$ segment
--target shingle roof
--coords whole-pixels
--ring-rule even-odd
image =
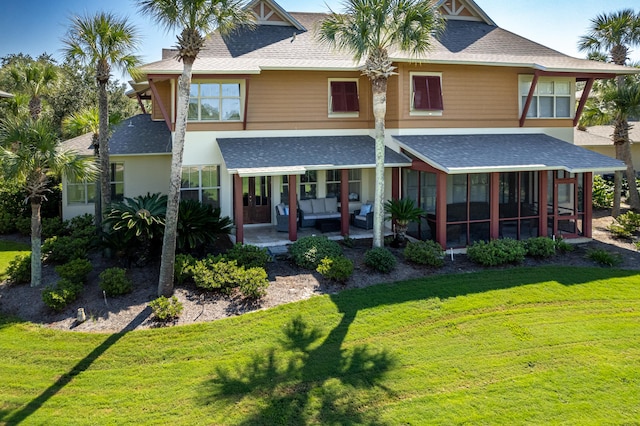
[[[249,138],[218,138],[217,141],[223,157],[224,162],[228,170],[233,173],[247,174],[254,170],[267,170],[272,174],[298,174],[308,170],[347,168],[368,168],[375,167],[375,140],[368,136],[315,136],[311,137],[271,137]],[[390,167],[410,166],[411,162],[409,158],[386,147],[385,154],[385,166]]]
[[[587,127],[584,131],[577,128],[574,129],[574,144],[581,146],[612,146],[613,144],[612,136],[614,128],[610,125],[602,125]],[[640,122],[629,122],[630,126],[629,136],[632,143],[640,143]]]
[[[402,148],[436,168],[451,174],[535,170],[547,170],[562,169],[573,173],[586,172],[602,172],[626,169],[624,163],[620,161],[588,150],[544,134],[473,134],[471,135],[441,135],[393,136]]]
[[[356,70],[360,64],[354,63],[350,53],[334,50],[316,40],[314,30],[326,14],[320,13],[292,13],[292,16],[309,31],[301,31],[291,26],[275,26],[259,25],[255,30],[239,29],[224,39],[217,33],[211,34],[194,65],[193,73],[258,73],[263,69],[315,69]],[[413,58],[400,52],[390,51],[390,57],[395,61],[412,61],[417,62],[479,64],[497,66],[520,66],[549,71],[568,71],[590,73],[638,73],[637,69],[600,62],[573,58],[485,22],[458,20],[450,19],[440,40],[434,41],[432,51],[421,57]],[[169,58],[140,67],[143,73],[181,73],[183,65],[168,54]]]
[[[149,114],[139,114],[128,119],[117,125],[113,130],[109,143],[110,155],[166,154],[171,152],[172,147],[171,142],[171,134],[164,121],[152,121]],[[73,150],[82,155],[93,155],[92,140],[92,134],[88,133],[65,141],[61,143],[61,148]]]

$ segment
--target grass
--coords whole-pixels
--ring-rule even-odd
[[[22,243],[7,241],[0,240],[0,281],[4,278],[5,271],[10,261],[14,259],[17,255],[22,254],[28,254],[30,251],[30,246]]]
[[[235,425],[374,424],[636,424],[640,415],[640,278],[636,272],[599,268],[564,268],[542,267],[442,276],[347,291],[210,323],[108,335],[62,332],[4,317],[0,325],[0,423],[15,424],[231,424]]]

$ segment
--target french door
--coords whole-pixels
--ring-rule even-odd
[[[258,176],[256,177],[242,177],[243,199],[243,216],[245,224],[271,223],[271,176]]]

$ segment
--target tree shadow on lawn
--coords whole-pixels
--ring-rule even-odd
[[[303,425],[311,423],[332,424],[381,424],[376,401],[391,392],[381,383],[385,375],[397,362],[392,350],[361,345],[342,347],[349,328],[359,311],[375,307],[433,298],[443,299],[555,280],[563,285],[578,285],[602,279],[638,276],[638,271],[597,268],[572,268],[540,267],[511,269],[507,271],[494,270],[481,273],[447,275],[395,284],[386,284],[341,292],[330,296],[342,316],[339,323],[325,337],[319,329],[310,327],[301,316],[292,319],[283,329],[283,338],[265,354],[254,353],[250,362],[229,368],[217,367],[213,378],[205,384],[211,393],[200,402],[205,405],[222,398],[235,406],[247,395],[256,400],[249,405],[256,409],[240,425],[271,424]],[[324,337],[320,345],[315,344]]]
[[[39,409],[66,386],[75,378],[91,367],[96,360],[130,331],[132,331],[148,317],[152,312],[150,307],[147,307],[139,314],[120,332],[109,335],[104,341],[76,364],[66,373],[62,374],[59,379],[26,405],[17,411],[11,412],[0,412],[0,421],[4,421],[8,425],[13,425],[18,424],[25,420]]]

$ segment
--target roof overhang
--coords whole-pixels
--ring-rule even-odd
[[[350,169],[375,168],[375,140],[369,136],[363,135],[355,136],[323,136],[224,138],[217,139],[218,144],[226,167],[229,173],[244,176],[277,175],[300,175],[312,170]],[[411,160],[404,155],[396,152],[387,147],[385,151],[385,167],[407,167],[411,165]]]
[[[594,172],[598,173],[625,170],[626,166],[623,162],[577,146],[544,134],[477,134],[473,135],[440,135],[394,136],[401,148],[438,170],[451,174],[555,170],[560,169],[572,173]]]

